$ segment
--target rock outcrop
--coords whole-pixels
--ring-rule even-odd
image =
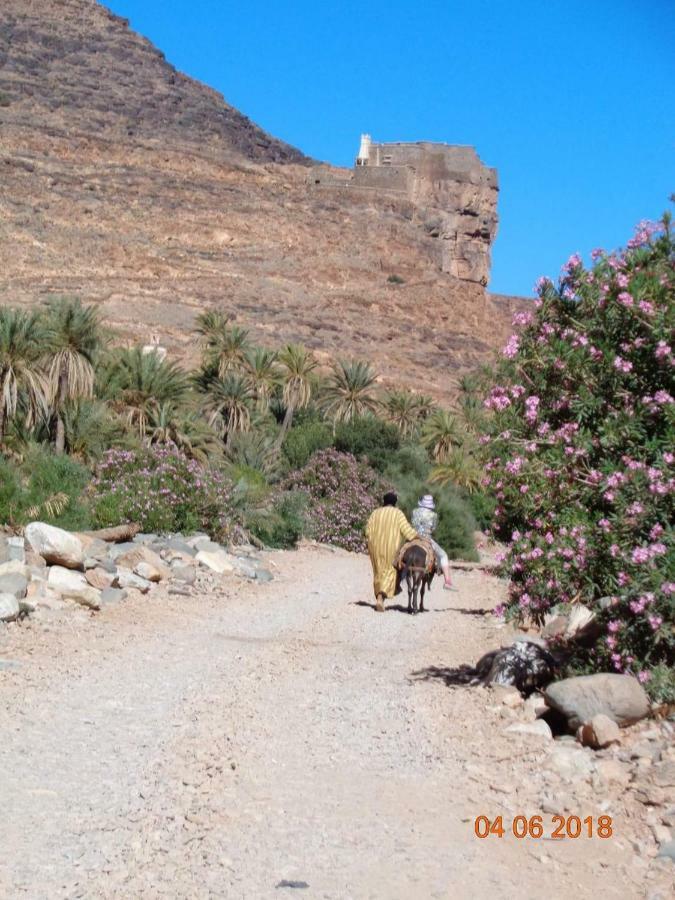
[[[472,185],[448,180],[440,195],[424,192],[415,200],[374,190],[344,191],[320,190],[308,178],[310,161],[299,151],[270,136],[228,105],[219,94],[175,71],[158,50],[94,0],[4,0],[0,7],[0,222],[0,290],[4,303],[32,305],[54,294],[77,295],[98,305],[105,321],[126,341],[143,346],[156,333],[171,357],[193,364],[198,353],[192,330],[196,313],[217,307],[230,314],[264,346],[299,340],[317,352],[322,362],[335,355],[370,358],[386,385],[402,384],[442,398],[453,393],[458,378],[484,361],[507,338],[512,313],[523,305],[517,298],[489,296],[481,285],[482,265],[471,249],[488,246],[493,223]]]

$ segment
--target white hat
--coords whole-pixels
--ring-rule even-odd
[[[431,510],[435,510],[435,505],[434,500],[432,495],[428,494],[420,499],[418,503],[419,507]]]

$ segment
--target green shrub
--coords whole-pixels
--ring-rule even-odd
[[[399,285],[405,283],[405,279],[395,273],[388,276],[387,281],[390,284],[394,284]]]
[[[322,421],[308,419],[308,420],[295,425],[287,434],[282,449],[289,466],[292,470],[302,468],[316,451],[330,447],[333,442],[332,430]]]
[[[478,526],[482,532],[490,528],[493,520],[496,503],[494,496],[486,491],[478,490],[466,495],[466,499]]]
[[[308,502],[306,494],[295,492],[291,493],[283,492],[274,497],[272,504],[266,509],[256,510],[246,516],[246,527],[261,541],[267,546],[276,548],[285,549],[293,548],[307,530],[307,524],[306,513]]]
[[[570,257],[558,285],[541,278],[533,311],[517,316],[521,331],[510,339],[486,405],[494,414],[484,439],[489,447],[486,480],[497,496],[494,529],[498,537],[510,541],[502,573],[511,579],[506,615],[541,622],[555,605],[583,602],[595,613],[600,635],[592,646],[579,649],[576,664],[587,669],[634,673],[650,691],[656,675],[675,663],[675,553],[672,528],[675,461],[675,360],[671,344],[675,320],[675,285],[672,267],[675,245],[667,216],[662,223],[642,223],[624,252],[593,251],[593,268],[587,271],[578,256]],[[658,691],[663,692],[666,681],[660,676]]]
[[[173,445],[157,445],[141,450],[111,450],[99,465],[92,486],[92,502],[96,523],[103,527],[129,522],[138,523],[143,531],[159,533],[205,531],[217,540],[227,540],[238,520],[234,507],[232,486],[219,471],[203,466],[194,459],[190,459]]]
[[[32,446],[21,464],[15,464],[6,459],[0,459],[0,521],[15,526],[22,526],[33,520],[39,520],[70,530],[82,530],[90,527],[90,514],[85,494],[90,478],[88,470],[67,456],[55,454],[48,449]]]
[[[348,453],[362,460],[381,473],[390,462],[393,454],[399,450],[401,442],[400,434],[396,426],[387,423],[374,416],[363,416],[350,422],[339,425],[336,430],[333,442],[335,449],[343,453]]]
[[[323,543],[333,544],[356,552],[365,550],[364,530],[369,515],[379,504],[381,496],[387,486],[376,472],[350,454],[340,453],[333,449],[317,451],[303,469],[290,475],[284,485],[286,491],[301,492],[307,496],[307,535]]]

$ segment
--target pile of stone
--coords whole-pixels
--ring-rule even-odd
[[[530,694],[526,699],[514,686],[492,684],[489,691],[501,702],[504,718],[509,720],[504,732],[517,740],[533,743],[544,752],[538,776],[540,794],[538,801],[543,811],[555,813],[572,812],[595,796],[609,813],[621,806],[626,810],[642,808],[642,813],[635,813],[635,822],[646,821],[652,836],[637,828],[633,843],[634,851],[645,856],[675,858],[675,720],[647,718],[655,711],[640,683],[631,676],[613,673],[598,674],[568,678],[550,684],[544,691]]]
[[[0,536],[0,622],[9,622],[42,609],[61,609],[77,605],[96,610],[125,599],[131,590],[146,594],[163,583],[171,594],[189,595],[196,586],[201,590],[215,589],[224,577],[237,577],[263,582],[272,580],[271,572],[263,567],[258,552],[248,545],[227,549],[203,534],[187,536],[175,535],[138,534],[125,543],[111,543],[90,535],[70,532],[41,522],[33,522],[25,528],[24,536]]]

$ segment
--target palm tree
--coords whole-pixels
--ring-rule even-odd
[[[136,431],[141,439],[145,438],[149,420],[164,403],[179,405],[187,400],[189,389],[188,377],[175,363],[162,359],[155,353],[143,353],[142,348],[119,350],[109,358],[102,370],[99,382],[99,393],[108,400],[112,407],[121,414]]]
[[[279,452],[270,436],[260,432],[253,432],[243,433],[234,434],[228,445],[225,452],[226,457],[230,464],[232,474],[236,475],[237,469],[242,468],[253,470],[261,473],[268,482],[277,477],[280,470],[280,457]]]
[[[223,379],[215,379],[209,384],[204,404],[208,417],[209,424],[221,435],[226,444],[230,435],[240,432],[245,432],[249,430],[251,422],[251,410],[254,400],[254,393],[246,378],[235,374],[229,374]]]
[[[148,445],[173,443],[188,456],[203,462],[213,460],[214,455],[220,455],[222,448],[217,434],[196,411],[189,411],[168,401],[150,409],[147,420],[145,441]]]
[[[427,449],[435,461],[444,462],[448,457],[453,447],[460,446],[463,438],[455,418],[448,410],[438,409],[427,418],[422,427],[420,436],[421,442]]]
[[[334,424],[350,421],[357,417],[376,410],[378,402],[372,391],[378,377],[368,363],[362,361],[346,362],[341,360],[333,364],[332,372],[324,392],[324,410],[333,420]]]
[[[45,320],[45,344],[48,356],[47,382],[49,403],[55,419],[55,451],[63,454],[65,447],[65,436],[62,410],[66,401],[92,397],[95,379],[94,362],[103,342],[98,312],[94,306],[83,306],[79,298],[57,298],[49,304]]]
[[[291,426],[295,411],[304,408],[309,404],[312,394],[312,377],[318,363],[311,352],[301,345],[287,345],[279,355],[279,361],[281,368],[281,380],[283,387],[283,400],[286,410],[276,446],[281,446],[286,434]]]
[[[107,450],[119,442],[120,434],[119,420],[112,416],[107,406],[99,400],[85,399],[67,400],[62,409],[65,443],[65,449],[73,456],[87,463],[97,459]]]
[[[258,407],[261,412],[266,412],[269,408],[272,393],[279,382],[279,370],[277,362],[278,357],[277,352],[258,347],[248,352],[246,359],[246,369],[250,383],[255,393]]]
[[[463,488],[471,494],[480,487],[483,472],[481,466],[472,448],[466,445],[462,445],[458,447],[453,447],[444,462],[433,468],[429,480],[442,486],[451,483]]]
[[[415,433],[419,422],[419,409],[417,396],[410,391],[397,390],[388,392],[383,402],[384,415],[387,420],[397,426],[403,437],[409,437]]]
[[[10,308],[0,308],[0,447],[4,442],[7,424],[17,413],[23,403],[25,407],[25,417],[26,427],[31,427],[36,420],[47,412],[46,384],[40,370],[40,359],[43,352],[41,322],[36,313],[27,313]]]
[[[202,343],[206,367],[215,371],[222,380],[228,373],[245,367],[247,362],[247,354],[250,349],[249,332],[245,329],[230,323],[228,318],[224,313],[217,311],[210,311],[199,315],[197,322],[197,330],[202,336]]]
[[[420,421],[426,420],[437,408],[435,401],[431,396],[420,394],[416,396],[418,419]]]

